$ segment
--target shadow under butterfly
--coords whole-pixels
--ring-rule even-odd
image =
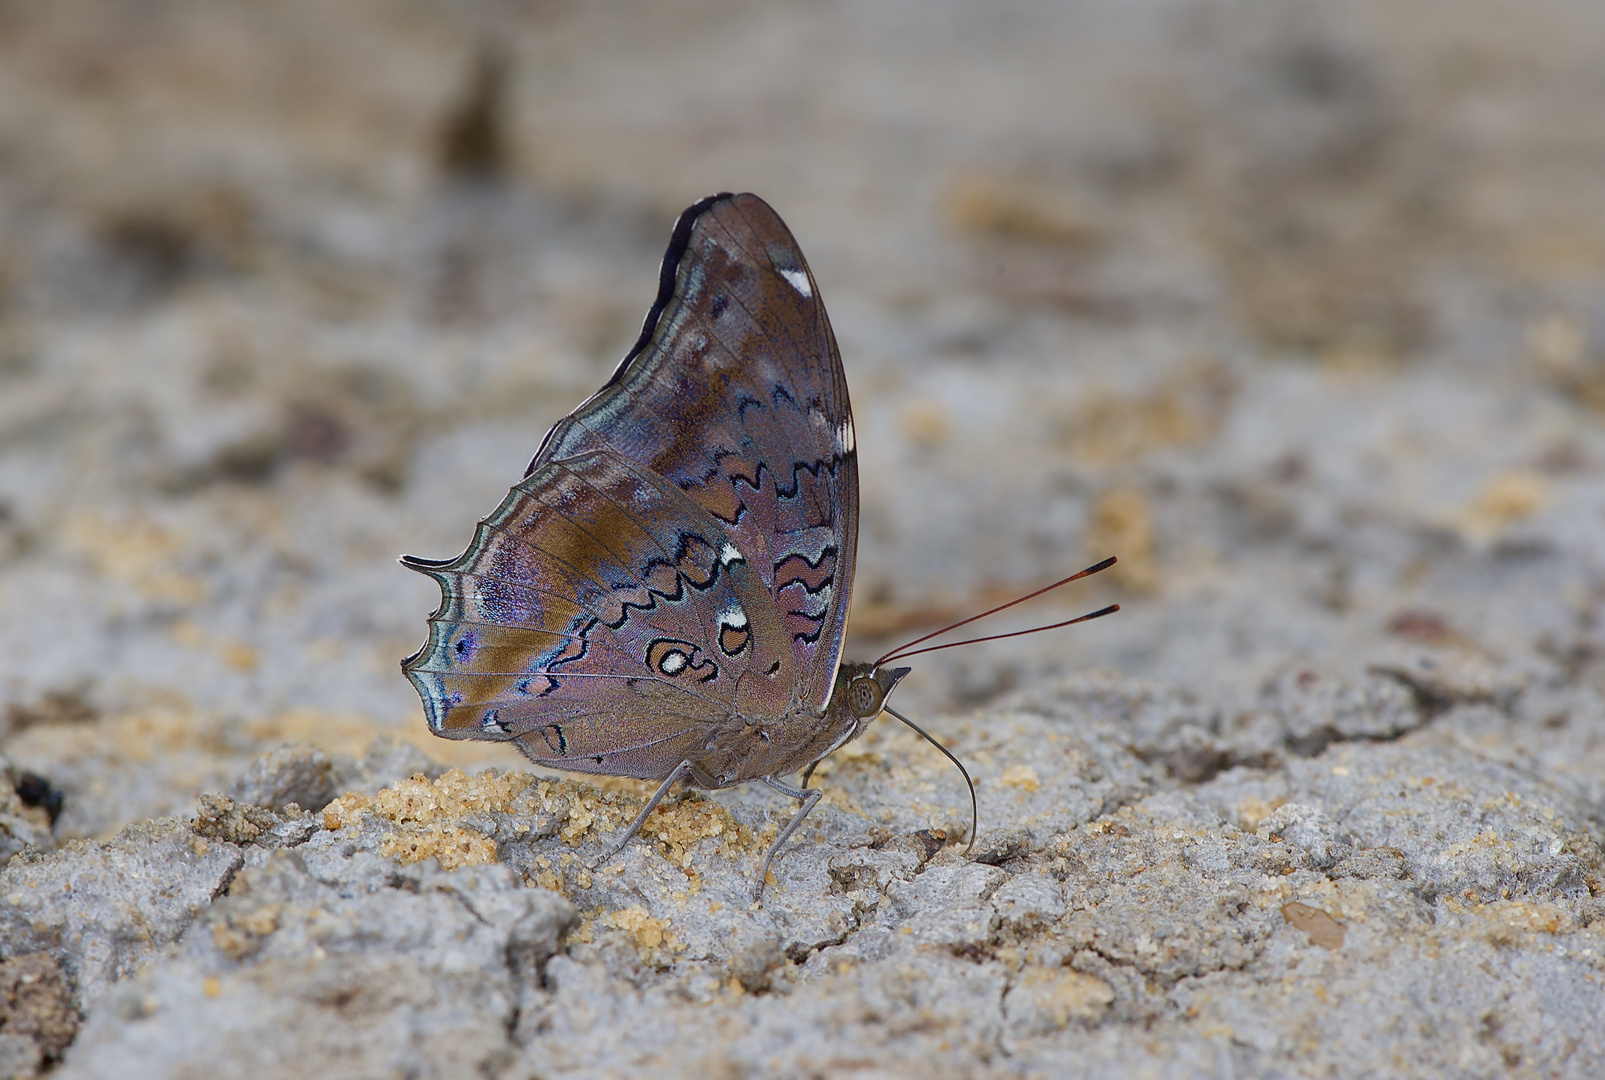
[[[446,738],[510,741],[540,766],[660,781],[660,786],[597,866],[620,851],[677,781],[713,790],[757,779],[801,804],[766,854],[753,895],[758,900],[775,857],[822,796],[807,783],[817,762],[863,732],[883,710],[907,724],[954,762],[970,785],[973,846],[978,809],[968,773],[948,750],[886,702],[909,668],[887,665],[918,653],[1016,634],[917,648],[927,640],[1114,564],[1113,557],[1027,596],[908,643],[868,664],[841,662],[857,539],[859,496],[853,426],[842,362],[814,280],[790,231],[770,207],[755,195],[722,193],[699,201],[679,216],[662,263],[659,290],[638,340],[601,389],[551,429],[519,482],[456,558],[437,562],[404,556],[402,564],[435,578],[443,593],[425,645],[401,665],[420,695],[431,731]],[[1118,610],[1117,605],[1037,630],[1086,621]],[[803,769],[800,787],[782,780]]]

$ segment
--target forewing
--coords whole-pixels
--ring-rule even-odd
[[[824,706],[834,682],[851,587],[857,534],[858,486],[851,411],[839,354],[813,278],[793,237],[775,212],[757,196],[724,194],[701,201],[680,216],[663,263],[660,290],[636,345],[600,391],[551,430],[531,466],[531,472],[605,447],[641,464],[684,493],[719,522],[758,575],[770,596],[795,661],[786,703],[765,699],[768,707]]]

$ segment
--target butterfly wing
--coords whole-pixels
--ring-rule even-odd
[[[601,390],[551,430],[530,468],[594,449],[610,448],[658,473],[717,519],[760,576],[782,618],[796,665],[785,700],[765,701],[766,709],[823,708],[831,693],[840,656],[853,574],[858,518],[858,479],[851,410],[839,353],[815,283],[795,240],[777,214],[757,196],[723,194],[703,200],[681,214],[663,262],[659,293],[636,344]]]
[[[544,464],[512,490],[496,512],[481,522],[468,549],[454,560],[403,560],[441,584],[443,602],[430,621],[430,638],[403,667],[421,695],[432,730],[446,737],[514,740],[537,761],[560,767],[620,775],[661,776],[705,742],[712,727],[730,715],[749,680],[781,677],[790,658],[779,618],[760,579],[712,516],[642,466],[607,451],[595,451]]]
[[[856,543],[858,492],[850,408],[837,348],[811,275],[789,231],[769,207],[754,196],[719,195],[690,207],[677,222],[642,335],[604,387],[550,431],[520,484],[479,528],[465,553],[450,561],[402,560],[437,580],[444,594],[425,646],[403,665],[424,703],[432,730],[447,737],[515,740],[534,760],[566,769],[656,778],[710,747],[716,728],[734,716],[771,718],[799,708],[819,710],[828,699],[838,666]]]

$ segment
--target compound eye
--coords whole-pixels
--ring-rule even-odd
[[[860,676],[853,679],[848,688],[848,705],[853,714],[860,719],[868,719],[878,715],[881,710],[884,696],[880,686],[871,676]]]

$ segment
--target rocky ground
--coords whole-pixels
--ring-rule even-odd
[[[0,10],[0,769],[0,1075],[98,1077],[1062,1076],[1600,1076],[1605,1064],[1605,268],[1604,12],[1588,0],[1286,3],[1240,1],[756,6],[685,0],[624,5],[57,1]],[[436,591],[394,557],[454,555],[520,472],[548,425],[597,386],[636,334],[674,214],[700,195],[730,188],[762,193],[798,234],[833,318],[854,396],[865,503],[849,653],[862,657],[1115,553],[1119,567],[997,624],[1015,630],[1118,601],[1121,613],[1085,627],[920,657],[896,700],[968,764],[980,796],[974,848],[963,781],[936,751],[887,719],[818,769],[825,797],[752,907],[756,870],[790,803],[762,787],[672,799],[612,863],[587,866],[639,807],[644,787],[528,773],[505,748],[431,740],[398,663],[420,643]]]

